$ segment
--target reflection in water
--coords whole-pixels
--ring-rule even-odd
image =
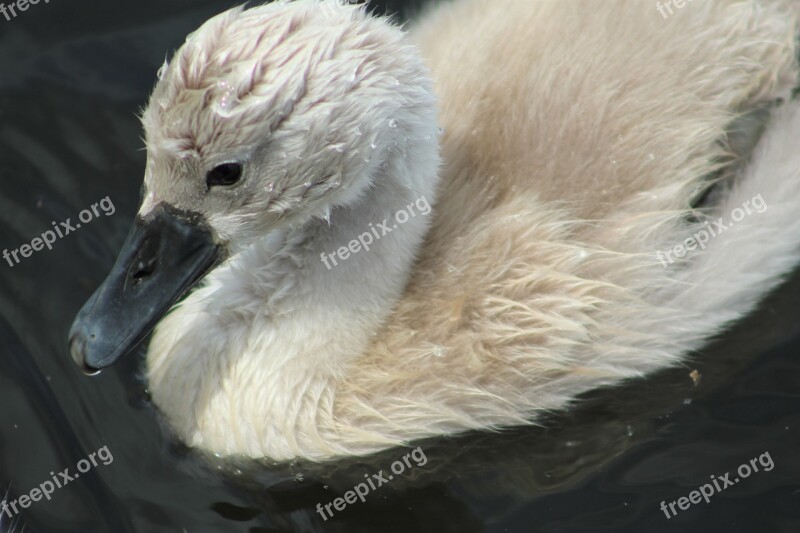
[[[800,345],[794,308],[800,286],[800,275],[783,287],[757,313],[682,367],[621,387],[593,392],[568,413],[555,414],[540,427],[432,439],[418,443],[428,461],[405,471],[326,521],[315,510],[364,482],[364,475],[387,471],[411,449],[388,450],[374,456],[322,464],[307,463],[227,462],[189,450],[172,439],[150,404],[140,373],[141,352],[94,379],[79,374],[66,352],[66,335],[74,314],[109,270],[135,212],[144,162],[135,111],[146,101],[165,51],[177,48],[187,33],[212,14],[230,6],[230,2],[179,0],[164,6],[152,1],[122,7],[94,0],[78,6],[52,3],[2,27],[0,53],[4,75],[0,82],[0,247],[14,249],[105,196],[112,200],[117,214],[101,218],[14,266],[0,264],[0,489],[9,488],[9,500],[20,497],[49,477],[105,446],[114,454],[114,464],[93,470],[24,511],[27,530],[51,532],[94,531],[250,531],[456,531],[659,531],[678,526],[683,531],[800,531],[800,506],[790,504],[798,489],[800,428],[797,349]],[[714,474],[728,471],[765,450],[774,458],[775,468],[667,521],[658,505],[688,493]],[[697,387],[688,375],[695,368],[702,377]]]

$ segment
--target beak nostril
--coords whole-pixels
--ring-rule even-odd
[[[136,282],[141,282],[146,278],[152,275],[155,269],[155,261],[148,261],[146,262],[140,262],[134,272],[132,273],[131,278]]]
[[[143,269],[134,273],[132,277],[136,281],[142,281],[144,278],[148,277],[153,273],[152,269]]]
[[[155,270],[157,262],[157,258],[160,251],[160,238],[156,235],[147,238],[143,243],[137,254],[134,264],[135,266],[132,270],[130,276],[135,283],[139,283],[153,274]]]

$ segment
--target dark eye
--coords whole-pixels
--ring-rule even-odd
[[[235,184],[240,179],[242,172],[242,165],[238,163],[226,163],[218,166],[209,171],[206,178],[207,187],[218,186],[227,186]]]

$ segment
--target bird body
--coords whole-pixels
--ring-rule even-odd
[[[147,351],[146,371],[153,400],[183,441],[216,453],[281,459],[363,454],[424,437],[535,422],[542,413],[565,408],[581,393],[676,364],[729,323],[745,314],[797,262],[800,242],[800,104],[790,98],[798,79],[797,38],[798,2],[695,2],[666,19],[650,4],[615,1],[589,3],[565,1],[456,0],[427,11],[408,33],[358,7],[331,1],[299,0],[225,12],[194,32],[164,70],[143,117],[149,150],[142,218],[162,202],[203,213],[217,238],[229,244],[233,255],[160,322]],[[243,182],[227,191],[191,185],[187,176],[202,176],[207,168],[232,160],[245,161]],[[737,154],[729,141],[732,123],[757,111],[769,118],[752,152]]]

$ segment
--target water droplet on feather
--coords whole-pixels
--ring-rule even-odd
[[[218,88],[221,89],[222,93],[215,104],[215,112],[220,116],[225,117],[229,117],[240,102],[234,88],[225,80],[220,80],[217,84]]]

